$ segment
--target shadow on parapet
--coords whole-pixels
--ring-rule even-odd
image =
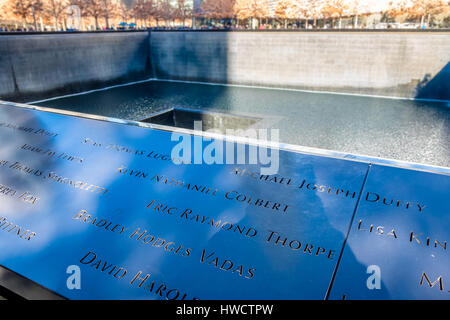
[[[432,78],[430,74],[426,74],[424,78],[419,82],[416,88],[416,93],[415,98],[428,99],[450,100],[450,62],[449,62]]]

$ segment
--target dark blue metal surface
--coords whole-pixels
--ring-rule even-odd
[[[450,205],[449,200],[450,176],[377,165],[372,165],[357,210],[352,227],[332,289],[330,298],[335,299],[376,299],[450,299],[450,258],[449,254],[450,226]],[[380,273],[380,289],[368,289],[367,280],[374,272],[367,273],[367,268],[373,265],[378,266]]]
[[[368,167],[367,163],[280,151],[280,170],[276,180],[242,173],[243,168],[253,173],[260,171],[257,165],[175,165],[169,159],[174,143],[169,132],[6,106],[0,108],[0,184],[4,187],[0,197],[0,254],[0,264],[68,298],[83,299],[323,299],[329,287]],[[81,269],[81,290],[68,290],[66,268],[77,264]],[[202,192],[193,190],[192,184],[207,186]],[[243,194],[250,203],[237,201]],[[399,210],[398,217],[403,218],[408,215]],[[183,180],[183,186],[175,186],[177,180]],[[448,177],[438,178],[448,184]],[[441,182],[438,187],[445,191]],[[187,209],[193,212],[184,215]]]

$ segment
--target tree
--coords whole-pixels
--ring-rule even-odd
[[[23,22],[24,28],[28,24],[27,19],[31,11],[32,0],[15,0],[14,1],[10,3],[10,9],[12,9],[13,14],[21,18]]]
[[[146,26],[147,24],[147,20],[150,21],[155,15],[157,11],[156,1],[152,0],[146,0],[144,4],[144,18]]]
[[[236,14],[239,19],[247,19],[249,18],[258,19],[259,24],[261,25],[261,19],[269,16],[269,10],[265,1],[257,0],[236,0],[234,10]],[[253,22],[252,25],[253,27]]]
[[[313,17],[313,13],[310,9],[310,7],[311,1],[305,0],[298,0],[294,2],[291,10],[293,18],[301,20],[301,19],[305,19],[305,28],[307,28],[308,23],[308,19]]]
[[[409,11],[410,4],[409,0],[393,0],[388,3],[388,8],[383,14],[389,18],[396,20],[401,16],[404,16],[408,14],[408,9]]]
[[[99,18],[102,14],[102,6],[100,0],[81,0],[83,1],[86,13],[88,16],[94,18],[95,22],[95,26],[96,30],[99,30],[99,25],[98,20]]]
[[[160,0],[155,0],[155,3],[154,8],[152,14],[152,15],[156,22],[156,26],[159,27],[159,21],[164,18],[163,17],[162,11],[160,7]]]
[[[246,0],[236,0],[234,4],[233,11],[237,20],[239,25],[239,20],[244,20],[248,19],[252,17],[251,14],[250,10],[248,10],[248,6],[247,5],[248,1]]]
[[[148,27],[150,19],[154,17],[156,18],[157,13],[157,9],[156,2],[152,0],[136,0],[131,10],[130,9],[130,13],[134,18],[136,23],[139,19],[142,22],[140,23],[146,27]]]
[[[367,2],[359,0],[353,0],[349,3],[348,7],[348,11],[353,17],[354,15],[354,22],[353,27],[356,28],[358,27],[358,19],[360,14],[365,13],[368,11],[368,6]]]
[[[177,7],[175,12],[176,17],[182,20],[182,26],[185,27],[185,18],[192,14],[192,8],[190,4],[188,4],[187,0],[177,0]]]
[[[284,20],[284,28],[287,29],[287,23],[288,19],[290,19],[295,18],[295,14],[296,14],[294,9],[295,5],[293,1],[289,0],[280,0],[279,2],[278,0],[275,10],[275,16],[280,19]]]
[[[34,30],[36,31],[38,29],[37,24],[37,15],[41,15],[44,7],[43,4],[44,3],[40,0],[30,0],[31,4],[30,6],[31,12],[33,19]]]
[[[158,4],[159,12],[159,17],[164,20],[166,26],[168,26],[168,23],[172,18],[174,14],[174,9],[171,4],[171,1],[169,0],[160,0]]]
[[[429,26],[431,15],[439,13],[443,10],[446,5],[445,1],[439,0],[412,0],[412,6],[409,10],[410,15],[414,17],[420,17],[420,24],[422,28],[425,23],[425,17],[427,20],[427,25]]]
[[[137,26],[137,24],[139,20],[142,21],[143,19],[144,13],[144,9],[145,1],[143,0],[135,0],[132,7],[130,11],[131,15],[134,19],[134,22]]]
[[[119,8],[119,14],[121,18],[121,22],[127,22],[129,18],[130,18],[132,14],[131,12],[132,10],[128,8],[128,7],[125,2],[121,1]]]
[[[45,4],[44,5],[44,10],[43,10],[45,15],[53,19],[55,32],[59,29],[58,26],[59,21],[64,12],[68,5],[68,2],[65,0],[46,0]]]
[[[235,15],[235,0],[207,0],[202,3],[202,9],[204,12],[206,17],[210,18],[221,19],[233,18]]]
[[[440,13],[434,15],[433,18],[433,24],[434,24],[442,28],[450,28],[450,1],[448,1],[447,5],[445,5]]]
[[[100,10],[100,16],[104,17],[106,29],[109,29],[110,25],[109,24],[110,18],[114,16],[116,12],[116,5],[110,0],[101,0],[99,1],[101,9]]]
[[[316,28],[317,20],[323,17],[322,11],[324,6],[324,0],[306,0],[305,2],[306,12],[306,16],[313,19],[313,24]]]
[[[338,28],[342,28],[342,18],[346,13],[347,15],[348,5],[345,0],[326,0],[325,4],[322,11],[323,12],[325,17],[331,18],[333,22],[334,22],[334,18],[338,18],[339,19],[339,23]],[[334,23],[333,24],[332,22],[332,27],[334,27]]]

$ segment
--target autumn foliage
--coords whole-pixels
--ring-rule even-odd
[[[0,0],[0,21],[12,21],[26,29],[43,30],[41,29],[61,30],[68,27],[68,20],[74,12],[67,9],[74,4],[78,7],[81,22],[80,29],[86,30],[116,28],[127,23],[133,23],[138,27],[147,27],[164,26],[168,27],[183,26],[191,26],[196,19],[197,27],[202,24],[212,26],[240,28],[255,28],[265,26],[281,28],[344,28],[343,21],[347,21],[345,27],[364,28],[363,17],[374,13],[366,1],[362,0],[203,0],[200,8],[193,9],[193,0]],[[380,13],[385,21],[396,22],[413,22],[421,26],[437,26],[450,23],[450,0],[391,0],[390,4]]]

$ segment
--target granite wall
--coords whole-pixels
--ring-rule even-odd
[[[450,100],[450,32],[372,32],[153,32],[150,38],[151,58],[154,75],[159,78],[213,82],[301,89],[321,90],[389,96],[429,98]]]
[[[0,35],[0,97],[4,100],[21,101],[76,92],[103,87],[107,85],[148,78],[150,67],[149,57],[148,32],[113,32],[109,33],[88,33],[23,35]]]
[[[450,100],[450,32],[241,32],[223,32],[153,31],[149,32],[122,32],[26,35],[0,35],[0,99],[15,101],[29,101],[47,97],[99,88],[114,84],[150,78],[170,79],[318,90],[388,96],[425,98]]]

